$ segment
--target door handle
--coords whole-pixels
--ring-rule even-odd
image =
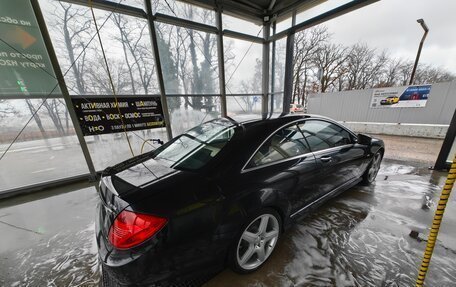
[[[331,162],[332,161],[332,157],[330,156],[323,156],[325,157],[321,157],[320,160],[323,162]]]

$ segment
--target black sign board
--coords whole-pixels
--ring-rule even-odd
[[[117,103],[114,97],[92,98],[87,99],[73,96],[72,100],[74,108],[78,117],[79,122],[85,136],[92,135],[114,133],[124,131],[123,123],[127,131],[148,129],[165,127],[165,123],[163,113],[160,97],[149,96],[147,97],[117,97]]]

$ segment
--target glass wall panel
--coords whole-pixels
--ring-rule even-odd
[[[7,148],[27,122],[32,119],[17,140],[0,161],[0,192],[6,190],[33,184],[75,176],[88,173],[88,169],[64,101],[60,97],[43,101],[43,99],[32,99],[0,100],[0,157],[5,152]],[[36,116],[31,115],[37,111]]]
[[[208,97],[182,96],[180,97],[168,97],[169,111],[173,136],[176,136],[197,125],[215,118],[220,117],[220,97],[216,96]]]
[[[165,142],[167,141],[166,128],[160,128],[158,129],[152,129],[127,132],[128,136],[133,152],[131,152],[125,133],[121,132],[117,133],[93,136],[86,136],[85,138],[97,172],[102,170],[109,166],[111,166],[141,153],[149,151],[158,147],[158,145],[146,140],[155,139],[160,139]]]
[[[115,13],[111,14],[103,11],[96,11],[95,15],[99,18],[98,22],[109,17],[101,34],[103,44],[114,81],[117,94],[133,94],[144,95],[159,94],[159,89],[151,41],[149,28],[147,20]],[[91,54],[95,58],[100,51]],[[100,78],[100,82],[107,82],[105,78]]]
[[[224,40],[225,66],[226,90],[227,94],[256,94],[261,93],[262,81],[262,45],[246,41],[225,37]]]
[[[59,87],[56,86],[57,82],[38,24],[34,16],[30,1],[0,1],[0,99],[7,97],[12,98],[33,97],[37,98],[42,97],[48,97],[51,92],[53,97],[58,97],[61,93]]]
[[[274,82],[274,91],[272,92],[283,92],[284,86],[285,69],[286,49],[286,38],[284,38],[277,41],[276,42],[275,60],[274,65],[275,63]]]
[[[203,32],[187,28],[178,27],[162,23],[156,23],[157,34],[161,61],[166,93],[169,94],[219,94],[218,69],[217,46],[217,40],[216,35]],[[200,106],[195,106],[195,108],[200,108]]]
[[[60,65],[65,74],[65,78],[70,94],[79,95],[86,95],[90,94],[107,95],[113,94],[103,57],[102,50],[97,36],[90,9],[86,7],[62,2],[46,0],[40,0],[45,18]],[[95,9],[95,15],[117,94],[159,94],[157,81],[148,25],[147,20]]]
[[[238,32],[255,36],[262,37],[262,25],[258,25],[248,21],[235,17],[226,14],[222,14],[222,19],[223,29],[226,29]]]
[[[274,105],[273,112],[275,114],[279,114],[282,112],[283,100],[284,83],[285,69],[286,47],[286,38],[282,38],[284,39],[277,40],[276,43],[275,66],[275,71],[273,76],[271,73],[271,78],[274,77],[274,88],[273,92],[274,94],[273,101]]]
[[[262,95],[253,95],[233,96],[227,95],[227,112],[229,116],[236,120],[247,120],[257,118],[261,118]]]
[[[309,9],[299,13],[296,16],[296,23],[298,24],[326,12],[348,3],[352,1],[353,0],[334,0],[330,1],[326,1],[314,6]]]
[[[90,9],[82,6],[46,0],[40,0],[43,4],[45,17],[58,58],[64,73],[68,70],[65,79],[71,94],[84,97],[89,95],[97,97],[111,96],[113,93],[99,40],[97,36]],[[159,93],[148,23],[147,20],[96,9],[95,15],[109,67],[113,80],[116,95],[155,95]],[[167,137],[165,128],[145,130],[124,132],[85,137],[95,167],[98,171],[156,147],[146,140],[156,138],[166,141]],[[132,151],[130,149],[127,136],[130,142]],[[129,5],[132,3],[123,3]]]
[[[291,27],[292,25],[292,19],[290,14],[290,17],[285,19],[281,21],[276,23],[276,33],[278,33]],[[272,25],[271,28],[271,35],[273,34],[272,31]]]
[[[215,14],[213,10],[203,8],[180,1],[172,0],[165,0],[167,1],[159,0],[152,0],[152,7],[153,13],[159,13],[168,15],[196,22],[214,26],[216,21]]]

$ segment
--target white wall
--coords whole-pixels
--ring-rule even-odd
[[[347,91],[331,93],[314,94],[309,97],[308,108],[307,112],[311,114],[317,114],[326,116],[334,119],[342,123],[354,131],[360,133],[383,134],[407,136],[414,136],[434,138],[444,138],[456,107],[456,81],[433,84],[431,90],[426,106],[422,108],[370,108],[373,89]]]
[[[308,108],[308,113],[324,115],[339,121],[354,122],[398,123],[427,124],[435,124],[448,125],[450,122],[456,107],[456,81],[433,84],[431,90],[426,106],[422,108],[370,108],[370,105],[373,89],[347,91],[331,93],[314,94],[309,97]]]

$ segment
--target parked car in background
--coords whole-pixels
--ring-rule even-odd
[[[381,105],[391,105],[395,104],[399,102],[399,97],[395,96],[390,96],[385,99],[381,100]]]
[[[303,105],[297,104],[290,104],[290,113],[302,113],[304,112],[304,108]]]
[[[229,118],[216,119],[202,124],[176,137],[154,151],[139,155],[103,171],[99,189],[100,201],[96,223],[96,238],[102,270],[103,281],[106,286],[197,286],[207,278],[229,266],[237,273],[250,273],[260,268],[273,252],[282,233],[297,220],[308,214],[323,203],[359,183],[369,184],[374,181],[380,166],[384,152],[383,141],[361,134],[357,135],[331,119],[317,116],[301,115],[289,115],[273,119],[237,122]]]

